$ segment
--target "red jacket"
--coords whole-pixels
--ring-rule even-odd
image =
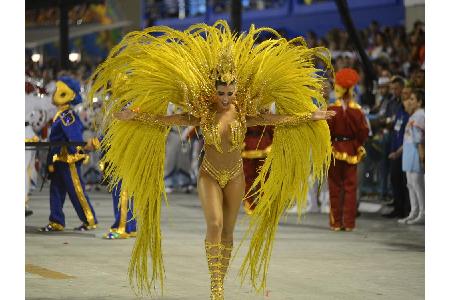
[[[369,130],[363,113],[360,106],[357,103],[350,101],[345,111],[340,100],[336,100],[336,102],[329,107],[329,110],[335,111],[336,115],[328,121],[332,142],[332,152],[335,159],[345,161],[350,164],[357,164],[365,155],[365,148],[362,146],[368,137]]]
[[[248,127],[244,141],[244,148],[242,152],[242,157],[250,159],[265,158],[270,151],[273,137],[273,126],[258,126]]]

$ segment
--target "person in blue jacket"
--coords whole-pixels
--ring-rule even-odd
[[[94,209],[86,192],[84,183],[81,177],[80,167],[83,161],[89,157],[83,151],[83,147],[70,145],[50,146],[48,158],[48,168],[50,180],[50,211],[49,224],[39,230],[46,232],[53,231],[62,231],[65,227],[65,218],[63,210],[66,194],[68,194],[71,201],[82,224],[74,229],[76,230],[83,231],[95,229],[97,225],[97,221]],[[54,117],[49,138],[49,142],[83,142],[82,134],[83,126],[78,116],[70,107],[81,103],[80,86],[79,82],[72,78],[67,76],[61,76],[56,83],[56,89],[52,98],[53,104],[57,106],[58,110]]]

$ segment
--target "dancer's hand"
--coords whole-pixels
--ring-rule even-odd
[[[312,115],[311,119],[315,121],[318,120],[326,120],[330,119],[336,115],[336,112],[334,111],[320,110],[316,110]]]
[[[114,117],[119,120],[125,121],[133,119],[136,115],[136,113],[130,110],[127,109],[122,111],[114,113]]]

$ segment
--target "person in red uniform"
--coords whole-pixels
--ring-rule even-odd
[[[273,126],[255,126],[247,128],[246,135],[244,141],[245,146],[241,154],[243,161],[243,166],[245,178],[245,192],[247,196],[244,200],[244,208],[247,214],[251,215],[256,206],[253,197],[248,193],[254,181],[258,175],[260,169],[264,163],[265,159],[270,151],[273,137]]]
[[[363,145],[367,138],[369,130],[364,114],[359,105],[353,100],[353,88],[359,80],[359,76],[357,72],[350,68],[345,68],[336,73],[335,84],[336,102],[329,107],[329,109],[337,112],[334,118],[328,120],[332,142],[332,160],[328,175],[328,179],[330,198],[330,225],[331,229],[337,231],[341,230],[350,231],[354,230],[357,205],[356,199],[357,187],[357,165],[366,153]]]

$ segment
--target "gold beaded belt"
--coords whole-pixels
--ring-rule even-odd
[[[237,176],[241,172],[242,168],[242,159],[239,159],[237,163],[236,163],[234,167],[228,170],[219,170],[212,165],[205,157],[203,160],[202,167],[203,171],[204,170],[213,177],[217,181],[221,188],[224,188],[230,180]]]

